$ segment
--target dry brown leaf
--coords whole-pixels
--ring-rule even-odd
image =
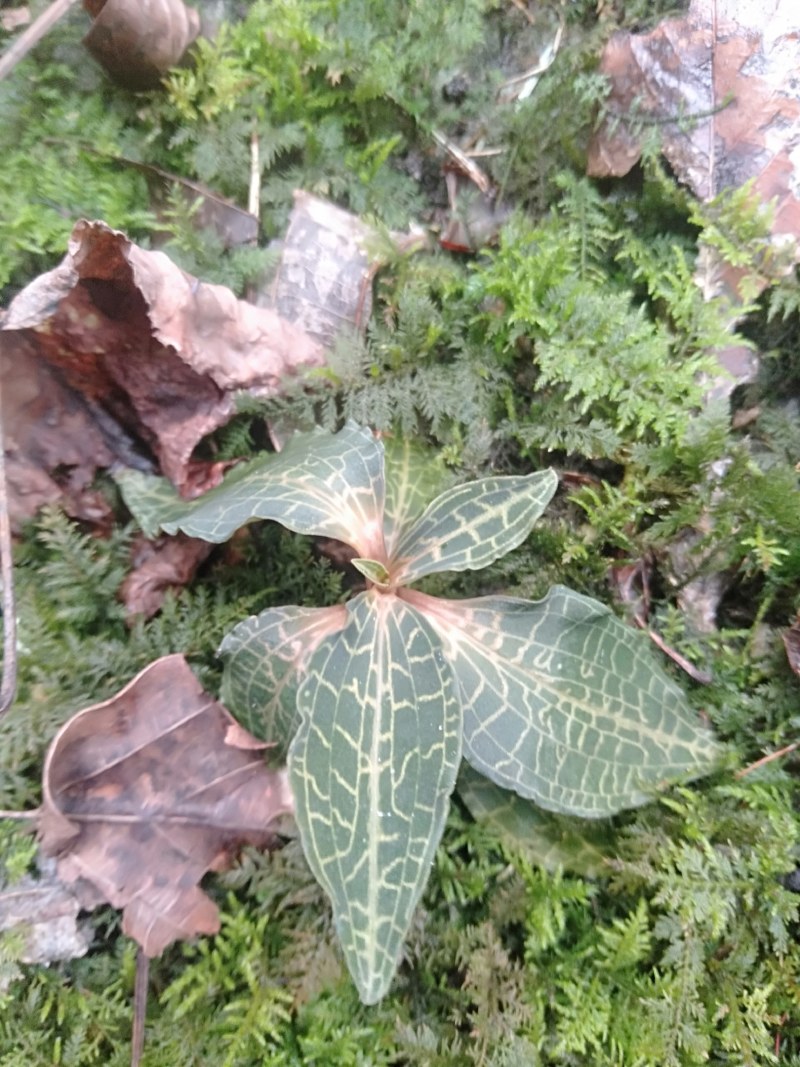
[[[83,0],[83,6],[95,20],[84,40],[85,46],[116,83],[128,89],[138,91],[157,88],[163,75],[180,60],[200,31],[200,18],[197,11],[184,5],[181,0]]]
[[[66,386],[60,375],[43,361],[35,343],[18,333],[0,331],[0,389],[8,484],[9,511],[15,530],[44,504],[59,503],[72,516],[96,524],[104,521],[111,511],[104,499],[90,488],[97,467],[111,464],[116,456],[85,400]],[[117,455],[123,451],[123,441],[120,437]]]
[[[233,853],[246,843],[262,848],[273,842],[274,821],[293,807],[285,773],[266,769],[262,745],[235,722],[226,709],[204,691],[181,655],[170,655],[152,663],[112,699],[82,710],[61,729],[50,746],[45,762],[39,828],[43,852],[56,856],[60,880],[75,887],[86,907],[105,901],[123,909],[123,930],[138,942],[148,956],[158,955],[172,941],[218,930],[217,907],[198,885],[206,871],[222,869]]]
[[[163,536],[149,542],[142,535],[135,540],[132,553],[132,570],[125,579],[120,589],[120,596],[126,607],[129,616],[151,617],[162,607],[166,591],[184,586],[191,581],[200,565],[215,547],[210,543],[180,533],[173,537]]]
[[[283,243],[280,262],[266,299],[284,318],[300,327],[328,348],[345,329],[356,333],[364,331],[371,311],[373,279],[379,263],[367,246],[375,237],[374,230],[356,216],[326,201],[303,191],[296,191],[288,228]]]
[[[259,221],[257,217],[203,184],[186,178],[158,167],[121,156],[112,156],[113,162],[136,170],[144,176],[148,183],[153,208],[161,220],[163,216],[167,196],[178,193],[187,210],[192,213],[192,220],[199,228],[212,230],[220,240],[222,247],[226,249],[256,244],[259,236]]]
[[[608,104],[611,114],[597,133],[590,148],[588,170],[592,176],[626,175],[641,154],[641,121],[658,125],[662,140],[662,150],[676,173],[702,199],[710,199],[727,187],[738,187],[753,178],[755,195],[763,204],[775,200],[773,236],[784,240],[800,236],[800,95],[797,91],[797,73],[800,68],[800,41],[796,0],[692,0],[687,16],[665,20],[647,35],[617,34],[607,43],[600,69],[611,80],[612,90]]]
[[[57,378],[80,394],[123,436],[145,441],[157,455],[162,471],[186,496],[202,492],[220,480],[221,466],[191,467],[190,458],[197,441],[232,417],[235,392],[246,389],[263,397],[278,393],[288,377],[305,368],[323,363],[323,348],[276,312],[238,300],[229,289],[199,281],[177,268],[164,253],[143,250],[104,223],[81,221],[73,231],[67,256],[59,267],[35,280],[14,299],[3,326],[4,333],[21,339],[57,373]],[[108,454],[101,455],[97,465],[107,464]]]

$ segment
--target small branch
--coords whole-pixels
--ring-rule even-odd
[[[38,819],[41,813],[39,808],[28,811],[20,811],[0,810],[0,819],[24,821],[29,821]]]
[[[5,463],[5,445],[2,424],[0,419],[0,578],[2,582],[3,643],[2,681],[0,685],[0,720],[4,716],[13,702],[16,690],[17,666],[16,608],[15,604],[12,542],[8,502]]]
[[[700,684],[707,685],[711,683],[713,679],[710,673],[696,666],[679,652],[668,645],[664,639],[654,630],[650,628],[644,618],[635,611],[632,617],[636,626],[640,628],[661,651],[694,680]],[[647,599],[647,588],[643,593]]]
[[[458,146],[439,131],[434,129],[432,135],[434,139],[451,157],[460,169],[478,188],[484,195],[488,195],[492,187],[491,182],[487,174],[464,153]]]
[[[148,992],[149,972],[149,960],[141,947],[137,948],[134,993],[134,1011],[131,1056],[131,1067],[139,1067],[144,1047],[146,1012]]]
[[[7,76],[26,55],[53,27],[69,10],[78,0],[54,0],[51,4],[13,43],[0,59],[0,80]]]
[[[647,626],[643,626],[644,631],[653,643],[678,666],[695,681],[706,686],[711,683],[713,679],[710,673],[696,666],[676,650],[669,646],[659,634]]]
[[[735,773],[735,778],[739,779],[764,766],[773,761],[791,753],[800,747],[800,742],[794,742],[778,750],[768,754],[746,767],[741,769]]]
[[[261,177],[259,140],[257,131],[254,129],[251,134],[250,143],[250,176],[248,202],[248,212],[258,219],[260,215],[260,199]]]

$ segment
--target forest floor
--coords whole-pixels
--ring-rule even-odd
[[[296,1065],[691,1067],[703,1064],[800,1066],[800,753],[800,254],[798,18],[779,0],[754,20],[747,3],[694,0],[691,7],[644,0],[465,0],[444,4],[324,0],[198,3],[195,17],[174,0],[156,40],[188,55],[150,89],[140,85],[150,40],[116,49],[107,71],[81,40],[98,16],[74,6],[0,82],[0,381],[17,599],[17,699],[0,723],[0,1067],[142,1063],[148,1067]],[[223,835],[186,845],[195,913],[160,942],[127,910],[140,892],[112,883],[111,860],[140,855],[114,822],[92,861],[70,859],[65,804],[95,803],[87,752],[131,714],[129,682],[154,666],[185,656],[204,708],[232,691],[217,650],[240,619],[288,605],[340,613],[380,571],[357,569],[340,541],[257,521],[229,539],[160,531],[125,480],[163,476],[184,500],[200,499],[243,462],[279,452],[295,431],[339,432],[349,421],[422,451],[444,485],[554,469],[559,487],[541,518],[514,550],[482,567],[423,577],[429,597],[542,599],[556,585],[608,606],[700,733],[713,735],[722,754],[709,774],[669,780],[600,820],[554,813],[462,774],[388,994],[371,1006],[360,1002],[326,895],[285,812],[280,741],[268,766],[257,756],[267,813],[235,857]],[[196,724],[207,746],[175,761],[206,768],[238,728],[224,718]],[[9,49],[47,4],[0,5],[0,48]],[[168,884],[168,860],[155,849],[140,864],[150,886]],[[153,676],[164,715],[178,706],[177,683]],[[164,765],[129,765],[131,779],[151,785]]]

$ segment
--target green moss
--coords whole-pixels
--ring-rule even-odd
[[[137,155],[245,201],[251,132],[257,130],[263,155],[263,235],[280,233],[297,184],[403,229],[442,183],[429,132],[435,125],[457,139],[467,123],[489,114],[492,139],[509,150],[485,164],[518,211],[494,250],[463,261],[436,251],[391,258],[375,284],[375,311],[365,343],[337,353],[326,377],[303,383],[293,396],[252,408],[216,442],[225,457],[262,446],[264,412],[336,423],[344,416],[419,435],[464,472],[525,471],[554,461],[568,476],[552,515],[522,549],[483,574],[431,579],[431,591],[460,597],[496,591],[536,598],[555,580],[609,600],[608,566],[646,558],[652,573],[650,623],[682,654],[711,673],[711,685],[683,684],[744,766],[794,742],[798,736],[797,679],[786,664],[780,634],[800,604],[798,284],[791,276],[769,290],[739,329],[765,355],[759,380],[734,398],[747,420],[733,431],[727,405],[706,406],[697,374],[713,368],[712,349],[729,338],[730,306],[704,304],[692,280],[701,238],[753,274],[775,281],[762,223],[743,195],[701,209],[649,159],[632,179],[609,188],[578,177],[592,121],[606,90],[596,71],[597,42],[621,20],[656,16],[653,4],[608,4],[599,26],[596,2],[568,5],[562,50],[528,103],[502,109],[477,62],[508,33],[508,12],[490,3],[420,6],[324,1],[250,5],[245,22],[200,48],[195,67],[172,76],[166,93],[132,99],[105,84],[78,52],[79,19],[71,15],[1,87],[0,286],[19,286],[58,260],[77,216],[101,217],[139,238],[151,229],[149,197],[140,175],[113,162],[115,155]],[[615,821],[614,859],[597,878],[541,870],[455,804],[393,993],[375,1009],[360,1006],[339,958],[327,908],[294,840],[269,857],[248,852],[234,870],[209,881],[224,917],[220,936],[169,951],[152,965],[145,1065],[418,1065],[422,1067],[521,1064],[616,1067],[774,1064],[800,1065],[796,897],[783,882],[798,863],[798,760],[792,752],[739,780],[724,775]],[[252,528],[236,559],[218,548],[190,588],[168,599],[158,618],[129,626],[115,592],[127,565],[132,531],[122,525],[109,540],[89,537],[52,511],[30,527],[19,546],[20,686],[18,703],[0,725],[0,809],[36,805],[44,748],[73,712],[113,693],[156,656],[182,650],[209,688],[220,680],[215,648],[235,620],[274,603],[330,604],[344,595],[342,577],[306,542],[270,527]],[[19,938],[0,937],[1,1067],[129,1063],[134,955],[113,912],[92,916],[95,942],[87,958],[44,968],[19,964]],[[718,633],[695,634],[676,604],[668,552],[676,537],[692,526],[704,529],[711,566],[729,569]],[[262,252],[234,261],[180,213],[177,199],[166,225],[186,267],[242,287],[264,268]],[[31,839],[5,821],[0,826],[0,893],[31,862]],[[473,86],[461,109],[441,92],[448,79],[465,71]],[[409,153],[425,160],[425,184],[411,179]]]

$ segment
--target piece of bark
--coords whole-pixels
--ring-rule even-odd
[[[356,216],[324,200],[303,191],[296,191],[288,228],[282,243],[281,260],[264,301],[328,349],[345,329],[355,333],[363,332],[370,315],[372,300],[372,282],[378,263],[367,247],[370,237],[374,238],[374,231]]]
[[[78,922],[81,903],[71,890],[60,882],[52,871],[45,871],[38,877],[26,876],[0,891],[0,933],[9,932],[22,935],[22,946],[19,955],[20,962],[46,964],[61,960],[71,959],[85,955],[91,942],[91,932],[87,926]],[[46,866],[54,866],[51,860]]]

